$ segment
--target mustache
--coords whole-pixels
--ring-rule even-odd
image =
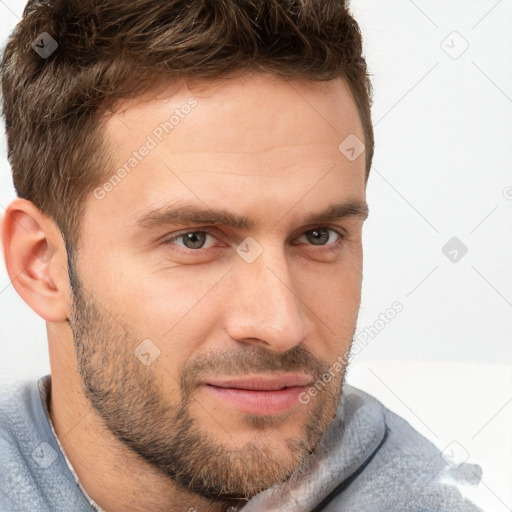
[[[311,375],[316,382],[322,375],[329,371],[331,365],[327,362],[316,357],[312,352],[301,345],[297,345],[285,352],[278,353],[265,348],[247,347],[220,351],[210,354],[203,354],[188,361],[183,367],[180,373],[180,381],[184,399],[189,396],[201,381],[214,376],[238,376],[256,373],[299,372]]]

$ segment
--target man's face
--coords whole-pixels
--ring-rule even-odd
[[[118,167],[125,169],[87,198],[81,231],[81,243],[74,262],[74,308],[69,318],[85,393],[110,432],[144,460],[186,488],[206,497],[249,497],[287,478],[314,448],[336,414],[344,373],[336,364],[348,352],[355,329],[360,299],[362,259],[361,232],[364,216],[352,214],[330,219],[310,219],[334,204],[365,201],[364,156],[348,159],[337,147],[349,136],[364,137],[350,90],[341,82],[282,81],[265,75],[253,75],[199,88],[172,87],[152,99],[125,101],[105,129]],[[221,210],[244,222],[210,219]],[[317,381],[331,369],[331,378],[321,386]],[[317,382],[316,394],[304,394]]]

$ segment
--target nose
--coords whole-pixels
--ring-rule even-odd
[[[232,339],[241,343],[261,346],[277,352],[283,352],[302,342],[308,333],[309,325],[308,317],[304,314],[305,304],[295,289],[297,283],[289,269],[283,249],[273,248],[266,248],[261,255],[250,264],[240,259],[231,273],[231,286],[232,293],[225,318],[225,329]]]

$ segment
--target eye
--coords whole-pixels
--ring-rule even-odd
[[[337,230],[327,227],[320,227],[304,231],[293,245],[301,244],[301,238],[305,237],[307,244],[321,247],[325,246],[330,249],[336,248],[344,239],[344,234]],[[216,237],[208,231],[202,230],[197,231],[189,231],[174,235],[164,240],[161,243],[166,244],[176,245],[192,251],[197,250],[206,249],[214,246],[213,244],[209,246],[205,245],[209,236],[212,240],[216,240]],[[176,243],[178,241],[183,243]],[[337,237],[336,239],[333,235]]]
[[[304,232],[298,239],[300,241],[301,237],[305,237],[308,243],[311,243],[311,245],[324,246],[326,245],[331,246],[336,246],[344,237],[342,233],[332,228],[324,227],[319,227]],[[337,236],[334,242],[328,243],[327,242],[332,239],[331,233]]]
[[[191,231],[172,236],[164,241],[165,244],[169,244],[180,245],[173,243],[177,240],[182,240],[184,245],[181,246],[187,249],[194,250],[206,248],[204,245],[206,241],[207,237],[215,238],[212,234],[207,231]]]

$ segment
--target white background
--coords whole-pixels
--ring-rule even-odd
[[[370,214],[364,229],[364,276],[358,333],[373,332],[351,365],[348,381],[372,393],[445,451],[447,457],[479,463],[484,471],[482,485],[466,491],[488,511],[504,512],[512,509],[512,246],[512,30],[512,0],[354,0],[351,8],[363,32],[366,56],[375,88],[373,115],[377,147],[367,191]],[[0,270],[0,385],[15,379],[36,378],[49,372],[45,325],[16,294],[1,263]],[[25,2],[0,0],[0,36],[2,45],[20,17]],[[0,157],[0,214],[14,196],[3,136]],[[467,252],[454,263],[441,250],[453,236],[466,246]],[[398,300],[404,310],[383,327],[375,321]]]

